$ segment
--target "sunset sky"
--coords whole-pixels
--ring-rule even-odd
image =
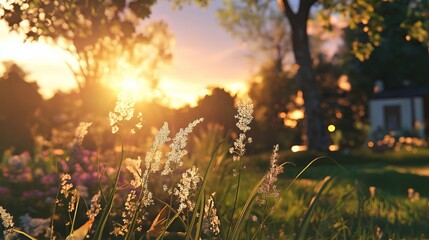
[[[173,10],[170,1],[159,1],[154,7],[150,19],[146,23],[158,20],[165,20],[175,37],[175,45],[173,51],[173,62],[161,72],[159,87],[168,98],[171,106],[178,107],[187,103],[194,104],[198,98],[207,93],[207,88],[214,86],[224,87],[234,93],[245,94],[250,77],[258,67],[257,61],[249,62],[245,55],[250,51],[244,43],[232,38],[220,25],[215,12],[221,5],[222,0],[213,0],[207,9],[203,9],[194,5],[184,6],[182,10]],[[59,48],[40,43],[23,43],[22,37],[15,33],[9,33],[5,22],[0,21],[0,61],[15,61],[30,74],[29,79],[37,81],[40,87],[40,92],[47,98],[51,96],[58,90],[66,91],[77,87],[73,75],[66,65],[66,61],[73,62],[73,58],[64,51]],[[328,36],[325,43],[328,54],[333,54],[341,39],[337,37]],[[310,29],[309,34],[315,31]]]
[[[170,30],[175,36],[175,46],[173,52],[173,63],[162,73],[159,86],[171,100],[172,106],[178,106],[187,103],[192,103],[206,92],[207,87],[214,86],[222,86],[234,92],[245,92],[246,83],[251,71],[251,66],[247,64],[245,55],[246,47],[243,43],[231,38],[229,34],[219,26],[216,16],[216,10],[220,5],[221,0],[216,0],[205,10],[195,6],[186,6],[181,10],[173,10],[170,3],[166,1],[160,1],[153,9],[151,20],[164,20],[168,23]],[[5,22],[0,22],[0,61],[6,61],[13,60],[22,66],[30,75],[30,80],[36,80],[40,87],[40,91],[45,97],[49,97],[57,90],[66,91],[76,86],[73,76],[65,63],[65,59],[70,59],[67,53],[58,48],[39,43],[23,43],[21,37],[15,33],[9,33]]]

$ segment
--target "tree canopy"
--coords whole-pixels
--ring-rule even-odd
[[[173,36],[168,30],[168,26],[162,22],[157,22],[150,24],[142,24],[144,20],[150,15],[152,6],[156,0],[130,1],[123,0],[107,1],[100,0],[88,1],[84,0],[62,1],[21,1],[7,2],[0,7],[0,19],[5,19],[11,30],[24,33],[26,40],[35,41],[42,39],[52,42],[69,51],[76,58],[77,66],[73,63],[68,63],[73,71],[80,89],[105,81],[110,81],[112,76],[117,77],[121,71],[122,78],[131,76],[137,78],[145,77],[153,86],[158,76],[157,70],[159,65],[170,60],[172,56],[171,49],[173,45]]]
[[[42,100],[42,98],[38,92],[38,87],[36,83],[27,81],[28,79],[26,72],[20,67],[13,63],[5,63],[6,71],[0,78],[0,152],[8,148],[14,147],[15,154],[24,151],[32,151],[34,143],[31,130],[32,127],[35,122],[35,113],[40,107]]]
[[[327,135],[326,122],[322,108],[320,104],[322,95],[314,70],[314,61],[311,55],[311,46],[309,42],[308,23],[311,18],[315,18],[328,30],[337,22],[345,22],[350,29],[362,28],[364,37],[355,39],[351,46],[351,52],[361,61],[368,59],[374,51],[385,39],[382,34],[384,21],[383,15],[379,10],[380,6],[394,4],[401,2],[405,3],[405,16],[402,20],[400,26],[407,33],[406,38],[414,38],[427,46],[429,23],[427,16],[429,11],[429,1],[415,0],[389,0],[385,1],[371,0],[342,0],[330,1],[302,0],[295,2],[284,0],[278,0],[278,7],[283,13],[289,24],[282,27],[290,31],[290,40],[296,64],[298,69],[296,79],[299,89],[303,91],[305,114],[304,125],[309,149],[327,150],[329,143]],[[257,11],[269,5],[269,1],[252,1],[244,0],[238,1],[225,0],[220,16],[224,18],[220,22],[235,35],[239,34],[242,39],[246,36],[251,36],[251,32],[258,32],[260,27],[259,18],[266,19],[266,13]]]

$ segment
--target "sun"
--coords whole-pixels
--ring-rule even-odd
[[[126,90],[132,91],[137,89],[138,88],[138,84],[136,80],[124,80],[121,85],[122,85],[122,88]]]

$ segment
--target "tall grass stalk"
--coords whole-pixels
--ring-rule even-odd
[[[75,197],[76,198],[77,198],[76,202],[76,206],[75,206],[73,218],[71,222],[71,227],[69,235],[72,235],[74,230],[74,227],[75,223],[78,210],[79,207],[80,197],[77,191],[74,193]]]
[[[233,240],[238,239],[242,225],[243,225],[244,221],[246,221],[249,215],[257,196],[258,192],[258,190],[264,181],[264,178],[261,178],[261,179],[254,187],[247,199],[241,211],[239,216],[236,221],[232,223],[233,225],[232,231],[229,239]]]
[[[296,235],[295,240],[301,240],[305,239],[305,237],[310,221],[315,209],[319,199],[323,192],[327,187],[332,180],[334,178],[332,178],[328,176],[322,182],[322,184],[320,188],[316,194],[312,199],[307,210],[304,215],[303,219],[299,227],[298,228]]]
[[[216,147],[213,152],[211,156],[210,160],[205,172],[204,176],[202,177],[202,181],[201,185],[198,190],[197,198],[196,203],[196,207],[193,212],[192,215],[191,220],[188,226],[186,233],[185,240],[190,239],[193,229],[197,215],[203,216],[204,208],[204,200],[203,202],[204,196],[204,191],[206,186],[209,173],[211,170],[214,162],[215,156],[218,150],[222,143],[221,141]],[[197,208],[198,204],[202,201],[203,201],[202,207]],[[199,208],[200,212],[197,212]]]
[[[258,226],[258,227],[252,237],[252,240],[255,239],[258,235],[259,232],[259,239],[262,239],[262,234],[263,234],[262,230],[265,225],[266,222],[273,212],[274,208],[275,209],[274,205],[270,212],[268,212],[269,199],[266,199],[266,201],[263,205],[263,213],[262,217],[261,222]],[[289,162],[285,162],[281,164],[278,167],[282,168],[284,165],[289,164],[294,165],[294,164]],[[281,200],[281,197],[280,198]]]
[[[144,179],[142,180],[141,187],[140,191],[139,196],[137,199],[137,203],[138,203],[137,207],[133,213],[131,223],[127,232],[124,239],[126,240],[131,238],[134,231],[136,227],[137,219],[139,213],[142,207],[142,201],[145,196],[146,191],[145,187],[148,185],[149,177],[149,173],[151,169],[151,166],[153,163],[153,157],[151,158],[149,162],[151,164],[148,166],[147,167],[147,174],[144,175]]]
[[[118,182],[123,163],[124,159],[124,145],[122,142],[121,147],[121,156],[117,172],[116,173],[109,196],[108,200],[103,210],[103,212],[101,216],[100,221],[97,226],[93,239],[101,240],[103,236],[103,234],[107,221],[108,218],[112,209],[114,200],[114,196],[116,192],[117,188],[117,182]]]
[[[59,202],[59,196],[61,189],[61,184],[59,184],[58,188],[54,202],[52,209],[51,221],[50,226],[50,235],[49,239],[53,239],[54,229],[54,224],[56,211],[58,200]]]
[[[234,217],[238,201],[239,196],[241,179],[242,161],[239,161],[238,165],[239,165],[238,169],[237,178],[237,186],[235,190],[234,202],[233,204],[232,211],[230,217],[230,225],[229,225],[226,237],[226,239],[229,239],[231,228],[232,230],[232,224],[234,221]]]
[[[177,219],[179,219],[185,229],[187,228],[186,222],[185,222],[183,218],[180,217],[180,212],[176,211],[172,206],[165,202],[159,199],[154,198],[157,200],[162,203],[169,209],[169,213],[172,212],[176,213],[175,214],[171,219],[167,219],[159,234],[156,236],[156,240],[158,240],[162,239],[167,232],[168,227]]]
[[[14,228],[13,231],[17,233],[22,235],[31,240],[37,240],[37,239],[26,233],[20,230]]]

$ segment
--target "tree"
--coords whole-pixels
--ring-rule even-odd
[[[39,109],[42,102],[42,98],[38,92],[38,87],[36,83],[26,82],[27,76],[24,70],[17,65],[12,63],[5,63],[6,69],[4,75],[0,79],[0,151],[13,147],[16,154],[24,151],[28,151],[32,152],[34,147],[34,143],[32,135],[32,128],[35,123],[35,112]]]
[[[94,103],[94,94],[102,102],[109,95],[99,83],[128,80],[123,78],[131,78],[135,80],[145,79],[150,87],[156,86],[159,66],[172,58],[171,50],[173,45],[172,35],[168,30],[168,26],[163,22],[157,22],[143,26],[143,21],[151,14],[151,6],[157,1],[153,0],[132,1],[122,0],[107,1],[101,0],[43,1],[32,0],[28,1],[12,1],[0,4],[0,19],[6,20],[11,30],[20,32],[25,34],[25,40],[35,41],[42,39],[60,46],[72,54],[76,61],[68,64],[73,72],[85,106],[89,112],[98,110],[101,106]]]
[[[136,31],[138,20],[136,13],[144,14],[146,17],[150,11],[150,6],[152,1],[131,1],[129,5],[124,1],[76,1],[16,1],[2,5],[3,15],[0,15],[9,25],[10,29],[24,33],[26,37],[25,40],[36,41],[42,38],[52,41],[69,51],[78,59],[80,76],[76,80],[80,88],[85,84],[91,84],[92,81],[98,81],[100,71],[98,68],[100,58],[99,54],[106,54],[99,49],[105,49],[108,44],[114,44],[130,38]],[[121,15],[125,15],[128,8],[132,17],[121,17]]]
[[[298,111],[300,107],[296,100],[299,99],[296,85],[294,81],[294,73],[290,71],[283,71],[279,72],[276,70],[277,66],[275,59],[263,64],[251,84],[249,90],[249,95],[252,99],[254,104],[256,125],[254,135],[259,141],[255,142],[257,148],[261,150],[270,150],[274,144],[280,144],[285,147],[289,147],[292,145],[301,143],[300,139],[302,128],[297,119],[293,119],[293,112]]]
[[[251,57],[264,57],[263,62],[275,62],[275,68],[273,69],[279,73],[283,71],[284,61],[291,49],[288,38],[289,29],[285,18],[274,8],[272,7],[278,5],[268,0],[263,1],[246,1],[246,3],[234,1],[225,1],[218,13],[218,19],[223,27],[234,36],[250,45],[252,50]]]
[[[353,87],[356,87],[360,94],[368,95],[372,93],[374,84],[376,80],[383,80],[386,89],[399,88],[406,86],[414,87],[427,86],[427,77],[429,74],[429,52],[427,47],[422,44],[417,40],[410,37],[407,29],[401,28],[401,24],[405,21],[418,22],[419,18],[415,16],[408,16],[408,2],[404,1],[397,1],[393,3],[380,5],[375,11],[379,12],[383,18],[382,29],[380,36],[383,40],[366,61],[362,62],[352,58],[348,52],[342,53],[345,60],[344,66],[348,70]],[[345,46],[352,50],[355,39],[359,39],[360,43],[368,40],[364,34],[365,26],[359,26],[355,29],[350,29],[346,31],[345,38]]]
[[[395,0],[384,1],[372,0],[347,0],[327,1],[319,2],[315,0],[302,0],[295,2],[297,6],[296,12],[293,10],[288,0],[278,0],[279,5],[284,15],[289,21],[291,32],[292,47],[294,55],[295,62],[298,66],[298,70],[296,78],[298,87],[303,93],[305,112],[305,128],[308,141],[307,145],[309,149],[321,150],[326,151],[329,143],[322,109],[320,105],[321,94],[316,81],[316,77],[313,68],[313,60],[311,54],[307,29],[309,19],[312,7],[318,8],[318,20],[322,21],[327,28],[331,26],[331,19],[334,15],[339,16],[342,20],[347,22],[350,28],[355,28],[362,25],[366,26],[365,31],[368,41],[364,42],[360,42],[356,41],[353,45],[352,51],[358,59],[362,61],[368,58],[372,52],[383,40],[380,36],[382,29],[383,18],[375,9],[382,4],[390,4],[396,2]],[[427,42],[428,38],[427,29],[429,29],[429,21],[427,17],[429,6],[429,1],[411,0],[408,3],[407,19],[403,21],[401,27],[405,29],[409,32],[409,36],[417,39],[422,42]],[[255,1],[243,0],[239,2],[249,10],[254,9],[264,5],[267,1]],[[249,13],[244,11],[241,16],[230,13],[236,17],[244,17]],[[420,19],[417,21],[409,21],[411,16]],[[241,26],[253,28],[252,24]],[[232,1],[226,0],[228,6]]]

